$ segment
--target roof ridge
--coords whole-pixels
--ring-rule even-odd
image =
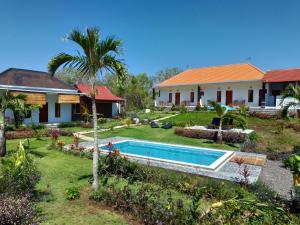
[[[292,67],[294,68],[289,68],[281,69],[283,68],[279,69],[272,69],[265,72],[279,71],[285,71],[292,70],[296,70],[300,69],[300,67]]]
[[[7,69],[2,72],[3,73],[11,70],[28,71],[32,72],[41,73],[49,74],[49,73],[44,71],[38,70],[27,69],[19,68],[11,67]]]

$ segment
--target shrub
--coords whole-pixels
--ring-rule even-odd
[[[8,131],[15,131],[16,130],[14,126],[12,125],[6,125],[5,128],[6,133]]]
[[[0,171],[0,192],[15,193],[19,194],[20,193],[27,193],[32,191],[40,178],[40,173],[37,169],[36,165],[29,155],[26,152],[21,142],[20,143],[17,150],[14,154],[13,152],[12,157],[2,158],[1,163],[2,163],[2,167]]]
[[[175,134],[181,136],[193,138],[204,139],[216,140],[217,132],[218,131],[212,130],[198,130],[192,129],[176,128],[175,130]],[[222,136],[224,141],[234,143],[240,143],[244,142],[247,138],[247,135],[243,133],[226,131],[228,132],[223,132]]]
[[[131,118],[127,118],[125,121],[126,126],[129,127],[130,127],[130,126],[132,122],[131,123]]]
[[[80,197],[80,192],[79,188],[74,186],[75,187],[70,187],[65,190],[65,195],[67,200],[72,200],[79,199]]]
[[[80,122],[63,122],[59,124],[58,127],[61,128],[75,127],[80,126]]]
[[[249,116],[256,117],[262,119],[270,119],[275,118],[273,119],[278,119],[282,116],[281,115],[280,113],[271,114],[273,113],[264,113],[260,112],[250,111],[249,114]]]
[[[28,225],[34,223],[34,218],[36,214],[33,205],[27,196],[11,196],[3,194],[0,194],[0,224],[3,225],[13,225],[20,224],[20,225],[24,224]]]
[[[40,130],[45,128],[45,125],[41,124],[31,124],[30,127],[34,130]]]

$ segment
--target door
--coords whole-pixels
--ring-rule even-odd
[[[226,93],[226,105],[231,105],[232,103],[232,98],[233,94],[232,90],[227,90]]]
[[[180,93],[178,92],[176,93],[175,94],[175,105],[180,105]]]
[[[265,102],[265,91],[262,89],[260,89],[259,92],[259,106],[263,106]]]
[[[47,123],[48,121],[48,104],[47,102],[44,106],[43,104],[43,107],[39,109],[39,122],[42,123]]]

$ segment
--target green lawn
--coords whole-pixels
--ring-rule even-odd
[[[222,149],[235,150],[241,147],[237,144],[233,145],[234,144],[226,144],[226,143],[219,145],[210,140],[200,139],[196,139],[178,136],[174,134],[174,128],[166,130],[159,128],[150,128],[150,126],[144,125],[139,126],[131,127],[128,128],[116,129],[112,131],[98,133],[100,138],[106,138],[118,136],[134,138],[162,142],[180,144],[197,146]],[[92,137],[93,133],[87,135]]]
[[[260,152],[273,151],[277,152],[286,151],[291,151],[295,145],[300,145],[300,134],[296,132],[292,129],[286,129],[280,130],[279,120],[274,119],[261,119],[254,117],[247,117],[248,124],[248,128],[256,131],[258,137],[257,144],[257,151]],[[191,122],[191,124],[207,126],[211,122],[213,117],[217,115],[213,112],[191,112],[189,113],[184,113],[166,120],[174,123],[174,124]],[[300,123],[295,119],[290,121],[294,123]]]
[[[42,178],[37,187],[37,189],[42,198],[37,204],[38,209],[40,209],[39,219],[43,220],[40,224],[86,224],[121,225],[130,224],[130,222],[122,216],[100,205],[98,205],[88,200],[89,185],[87,176],[91,175],[91,170],[92,164],[91,160],[73,156],[54,150],[48,150],[47,145],[51,142],[47,137],[42,140],[31,139],[30,150],[38,164],[38,167],[42,174]],[[81,187],[81,192],[82,196],[80,200],[70,201],[66,200],[64,196],[64,190],[71,186],[77,186]],[[8,150],[15,148],[19,140],[10,140],[7,142]],[[72,143],[72,138],[66,137],[59,138],[67,143]]]

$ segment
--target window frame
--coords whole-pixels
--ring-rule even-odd
[[[190,93],[190,102],[193,103],[194,103],[195,99],[195,92],[193,91],[191,92]]]
[[[171,103],[172,103],[172,93],[169,93],[169,97],[168,102]]]
[[[61,116],[61,104],[59,103],[55,103],[55,118],[60,118]]]
[[[223,102],[222,101],[222,91],[218,90],[217,93],[217,97],[216,101],[219,103]]]
[[[254,90],[253,89],[249,89],[248,92],[248,103],[253,103],[254,99]]]

